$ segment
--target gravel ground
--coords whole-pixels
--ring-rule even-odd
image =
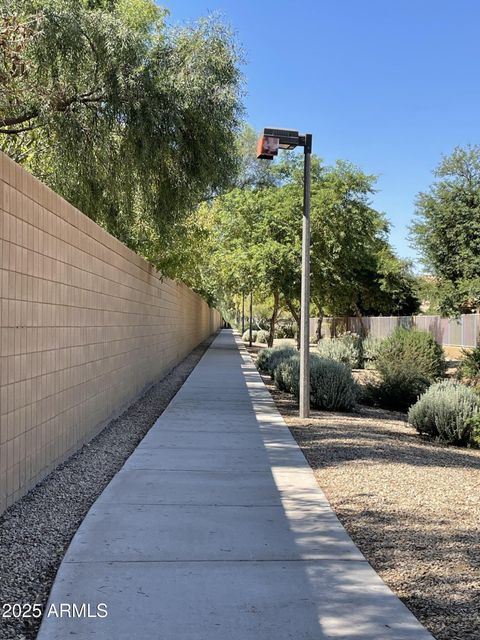
[[[404,415],[363,407],[355,415],[314,411],[308,420],[300,420],[297,416],[298,408],[290,395],[278,392],[268,377],[264,377],[276,404],[313,469],[318,482],[339,518],[355,542],[382,578],[438,640],[480,640],[480,451],[448,447],[423,440],[406,422]]]
[[[92,504],[172,399],[212,341],[212,337],[197,348],[162,380],[152,387],[117,419],[113,421],[95,438],[67,461],[61,465],[32,490],[0,516],[0,608],[6,603],[25,603],[45,605],[55,575],[71,539]],[[40,621],[32,619],[0,619],[0,639],[30,640],[36,637]]]

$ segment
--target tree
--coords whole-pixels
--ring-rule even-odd
[[[450,156],[444,158],[434,173],[437,180],[428,191],[418,194],[416,204],[416,219],[411,229],[412,240],[422,253],[425,264],[434,277],[438,295],[438,305],[442,314],[453,315],[480,306],[480,146],[457,147]]]
[[[239,56],[232,35],[215,19],[200,21],[197,25],[176,29],[165,27],[165,13],[151,0],[6,0],[0,20],[0,147],[71,202],[135,250],[142,249],[149,237],[163,238],[166,228],[184,217],[198,203],[230,185],[237,169],[236,134],[241,118]]]
[[[418,303],[413,293],[413,280],[406,265],[396,258],[387,241],[388,226],[384,217],[369,205],[369,195],[373,189],[374,179],[349,163],[339,162],[333,167],[325,167],[318,158],[313,157],[311,207],[312,235],[312,298],[320,318],[327,313],[342,314],[355,313],[360,316],[365,312],[398,312],[417,307]],[[274,182],[266,186],[250,186],[236,189],[216,199],[211,208],[213,213],[211,230],[214,240],[210,249],[208,261],[216,273],[217,283],[238,293],[249,292],[252,284],[261,300],[272,300],[269,345],[273,339],[275,325],[281,306],[286,306],[298,324],[300,319],[301,235],[303,197],[303,164],[301,155],[288,154],[270,170]]]

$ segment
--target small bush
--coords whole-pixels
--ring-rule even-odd
[[[285,360],[298,353],[298,352],[295,348],[288,346],[279,346],[262,350],[257,359],[257,366],[262,372],[270,374],[272,378],[275,370],[280,363]]]
[[[275,383],[278,389],[289,392],[298,397],[299,391],[300,365],[300,354],[297,352],[277,365],[274,371],[274,377]],[[314,354],[310,354],[310,366],[312,369],[314,361],[320,358]]]
[[[374,369],[376,365],[376,360],[379,354],[381,348],[383,344],[383,339],[371,337],[368,337],[363,340],[362,344],[363,360],[363,367],[366,369]]]
[[[432,385],[411,408],[408,415],[408,420],[420,433],[428,435],[449,444],[464,445],[469,444],[474,436],[475,426],[480,408],[480,401],[473,390],[457,381],[445,380]]]
[[[344,363],[352,368],[360,368],[362,365],[362,342],[360,337],[353,334],[346,334],[338,338],[334,338],[330,340],[323,340],[319,341],[317,347],[320,357]]]
[[[376,367],[384,379],[390,374],[393,366],[402,365],[402,372],[406,372],[410,369],[417,375],[432,382],[444,375],[446,367],[445,359],[442,347],[437,343],[432,335],[428,332],[416,330],[409,330],[399,327],[393,334],[384,340],[379,350],[376,360]]]
[[[311,402],[313,407],[328,410],[344,410],[349,411],[355,406],[356,396],[356,388],[349,367],[342,363],[321,358],[314,354],[310,354],[310,361]],[[300,366],[299,354],[297,354],[282,362],[275,370],[275,382],[278,389],[292,393],[298,400],[299,394]]]
[[[280,325],[277,329],[276,334],[277,338],[282,339],[291,339],[295,338],[296,330],[293,323],[286,323]]]
[[[269,365],[269,361],[271,354],[273,350],[272,348],[268,348],[260,351],[257,358],[256,363],[258,369],[263,372],[270,372],[268,367]]]
[[[389,371],[384,373],[380,381],[367,384],[362,394],[362,403],[375,405],[388,410],[406,412],[415,403],[420,395],[425,392],[430,383],[424,376],[414,369],[405,366],[401,363],[393,363]]]
[[[480,377],[480,347],[476,347],[476,348],[469,350],[462,349],[463,358],[457,373],[457,377],[462,378],[475,379]]]
[[[266,344],[268,339],[269,333],[268,331],[261,329],[256,334],[256,340],[255,340],[257,343]]]
[[[357,394],[357,389],[351,374],[349,367],[342,363],[330,360],[320,359],[315,361],[311,369],[311,396],[312,406],[321,409],[334,411],[337,410],[350,411],[355,407]]]
[[[480,412],[475,413],[468,421],[468,425],[472,431],[470,436],[471,440],[471,444],[476,447],[480,447]]]
[[[243,334],[242,336],[242,340],[245,342],[249,342],[250,338],[249,337],[250,333],[248,328]],[[255,342],[257,337],[257,332],[256,330],[252,330],[252,342]]]

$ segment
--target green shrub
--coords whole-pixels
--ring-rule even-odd
[[[462,349],[463,358],[457,372],[457,377],[462,378],[467,378],[471,379],[480,377],[480,347],[476,347],[476,348],[469,350]]]
[[[242,336],[242,340],[245,342],[249,342],[250,339],[249,336],[250,333],[248,328],[243,334]],[[252,330],[252,342],[256,342],[257,332],[256,330]]]
[[[408,420],[420,433],[428,435],[449,444],[464,445],[469,444],[474,436],[476,418],[480,409],[480,402],[477,395],[472,389],[454,380],[445,380],[432,385],[419,399],[415,405],[411,407],[408,416]]]
[[[256,334],[256,340],[255,340],[257,343],[266,344],[268,339],[269,333],[268,331],[261,329]]]
[[[355,406],[356,396],[356,388],[349,367],[342,363],[321,358],[315,354],[310,354],[310,363],[311,405],[316,408],[328,410],[343,410],[350,411]],[[297,354],[283,361],[275,370],[274,378],[278,389],[292,393],[298,400],[299,394],[300,364],[299,354]]]
[[[257,359],[257,365],[260,370],[271,375],[273,379],[274,372],[278,365],[283,361],[298,353],[298,352],[294,347],[288,346],[278,346],[271,348],[262,350]]]
[[[480,447],[480,412],[476,412],[468,421],[468,424],[471,430],[471,443],[476,447]],[[478,393],[477,396],[478,398]]]
[[[383,373],[380,381],[367,384],[362,394],[361,402],[378,406],[388,410],[404,412],[408,411],[409,407],[415,403],[420,395],[425,392],[431,382],[416,370],[400,362],[401,363],[392,363],[389,370]]]
[[[330,360],[320,359],[314,361],[311,371],[311,398],[312,406],[319,409],[329,410],[333,411],[337,410],[350,411],[355,407],[357,394],[357,388],[351,374],[350,368],[342,363]]]
[[[376,368],[384,378],[390,374],[393,367],[402,364],[402,372],[406,372],[410,369],[417,375],[432,382],[444,375],[446,367],[445,359],[442,347],[437,343],[431,333],[423,331],[398,328],[393,334],[384,340],[379,350],[376,360]]]
[[[300,356],[297,351],[295,354],[281,361],[274,369],[274,377],[275,383],[278,389],[289,392],[298,397],[300,370]],[[310,367],[312,368],[314,360],[319,359],[318,355],[310,354]]]
[[[330,340],[323,340],[319,341],[317,347],[320,357],[331,360],[344,363],[352,368],[360,368],[362,365],[362,342],[360,337],[353,334],[346,334],[338,338],[334,338]]]
[[[277,329],[276,334],[277,338],[282,339],[291,339],[295,338],[296,332],[295,326],[291,323],[286,323],[280,325]]]
[[[269,366],[269,361],[271,354],[273,350],[271,347],[266,349],[262,349],[259,353],[257,358],[256,363],[258,369],[263,372],[270,373]]]
[[[375,368],[378,355],[383,344],[384,340],[380,338],[368,337],[363,340],[362,344],[363,360],[363,367],[366,369],[371,369]]]

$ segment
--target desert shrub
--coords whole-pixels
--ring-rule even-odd
[[[401,362],[392,362],[388,371],[383,372],[381,379],[377,382],[367,384],[362,393],[361,401],[366,404],[376,405],[388,410],[406,412],[411,405],[415,403],[420,395],[425,392],[431,382],[420,372],[408,364]]]
[[[402,377],[410,369],[417,375],[432,382],[444,375],[446,367],[445,359],[442,347],[437,343],[431,333],[423,331],[398,328],[393,334],[384,340],[379,350],[376,360],[376,368],[384,378],[390,375],[392,368],[402,365]]]
[[[258,369],[263,372],[269,372],[268,366],[271,353],[273,349],[272,348],[268,348],[260,351],[257,358],[256,363]]]
[[[243,334],[242,336],[242,340],[245,342],[249,342],[249,329],[247,329]],[[252,330],[252,341],[255,342],[256,342],[257,335],[257,331],[256,330]]]
[[[351,411],[355,407],[357,391],[356,386],[351,374],[350,368],[343,363],[324,359],[319,359],[314,361],[311,370],[310,378],[311,384],[311,401],[313,406],[319,409]]]
[[[294,355],[282,360],[274,369],[274,377],[275,383],[278,389],[292,393],[297,397],[298,397],[300,371],[300,357],[298,352],[295,352]],[[310,354],[310,367],[312,368],[314,360],[320,358],[314,354]]]
[[[295,338],[296,332],[295,327],[293,323],[288,322],[280,325],[277,329],[276,336],[280,339],[291,339]]]
[[[285,330],[283,326],[279,326],[276,330],[275,333],[275,337],[279,339],[284,339],[288,336],[285,335]]]
[[[257,343],[266,344],[269,334],[269,332],[265,330],[261,329],[262,330],[257,331],[256,340],[255,340]]]
[[[328,410],[350,410],[354,407],[356,399],[356,387],[349,367],[341,362],[321,358],[315,354],[310,354],[310,361],[311,402],[313,407]],[[299,394],[300,366],[299,354],[297,354],[283,361],[275,370],[274,378],[278,389],[292,393],[298,400]]]
[[[383,339],[371,337],[368,337],[363,340],[362,344],[363,360],[363,367],[366,369],[371,369],[375,368],[376,364],[376,360],[378,356],[383,343]]]
[[[257,359],[257,365],[260,370],[273,376],[275,370],[281,362],[298,353],[298,352],[294,347],[288,346],[279,346],[262,350]]]
[[[480,412],[476,412],[468,421],[468,424],[471,430],[471,434],[470,436],[471,440],[471,444],[476,447],[480,447]],[[478,398],[478,393],[477,396]]]
[[[432,385],[411,408],[408,415],[408,420],[419,432],[436,438],[448,444],[465,445],[470,443],[475,430],[475,422],[480,410],[480,402],[477,395],[473,390],[457,381],[451,380],[445,380]]]
[[[480,347],[476,347],[476,348],[469,350],[462,349],[463,358],[456,375],[460,378],[465,378],[474,379],[480,377]]]
[[[343,336],[329,340],[323,340],[319,341],[317,347],[320,357],[331,360],[344,363],[352,368],[360,368],[362,365],[362,342],[360,337],[353,334],[344,334]]]

